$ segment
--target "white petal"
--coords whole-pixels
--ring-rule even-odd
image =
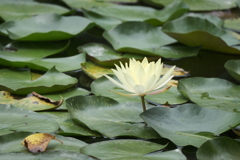
[[[127,91],[130,92],[132,92],[132,90],[131,90],[118,82],[112,78],[106,75],[103,75],[107,78],[113,83],[121,88],[122,88]]]
[[[135,92],[139,95],[141,95],[145,93],[145,87],[141,85],[135,85],[134,88]]]
[[[154,95],[162,93],[168,90],[171,86],[168,86],[168,87],[157,90],[149,93],[146,94],[148,95]]]

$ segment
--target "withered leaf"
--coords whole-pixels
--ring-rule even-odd
[[[24,147],[26,147],[29,151],[33,153],[44,152],[46,149],[49,143],[52,139],[54,139],[62,143],[63,143],[63,142],[55,138],[56,137],[50,134],[44,133],[35,133],[37,134],[33,134],[25,138],[21,143]]]

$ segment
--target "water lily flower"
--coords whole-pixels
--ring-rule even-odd
[[[122,92],[113,91],[111,91],[120,95],[132,97],[130,96],[139,96],[143,99],[144,95],[152,95],[161,93],[169,89],[172,86],[170,86],[163,88],[162,87],[166,85],[172,78],[173,77],[172,73],[175,67],[175,66],[168,70],[166,74],[161,77],[162,70],[163,66],[163,62],[162,64],[160,59],[155,63],[156,62],[151,62],[149,63],[146,57],[145,57],[142,62],[135,60],[134,58],[130,59],[129,64],[126,63],[125,66],[121,63],[120,64],[120,68],[119,66],[115,64],[116,68],[117,69],[112,69],[112,70],[116,76],[118,78],[119,82],[110,77],[106,75],[103,75],[106,77],[113,83],[118,86],[127,91],[131,93],[130,94],[120,93]]]

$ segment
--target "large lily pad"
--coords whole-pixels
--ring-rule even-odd
[[[118,160],[186,160],[186,157],[178,150],[162,152],[160,152],[150,153],[152,152],[163,149],[167,145],[162,145],[146,141],[138,140],[133,140],[129,139],[131,140],[115,140],[100,142],[92,144],[86,146],[81,148],[81,153],[93,156],[102,160],[113,160],[111,159]]]
[[[7,91],[11,93],[19,94],[23,95],[28,94],[34,91],[40,94],[52,93],[53,92],[64,90],[71,87],[78,82],[76,78],[71,77],[65,74],[58,72],[54,67],[40,77],[34,80],[31,79],[31,75],[30,70],[16,70],[2,69],[1,68],[0,73],[2,76],[0,78],[0,89],[4,91]]]
[[[181,1],[186,3],[190,8],[191,11],[201,11],[218,10],[223,10],[232,8],[236,7],[236,0],[181,0]],[[144,0],[145,2],[150,3],[151,3],[162,6],[162,5],[165,6],[175,1],[173,0]]]
[[[218,135],[230,129],[229,126],[237,126],[240,122],[240,117],[239,113],[235,113],[207,108],[201,107],[195,104],[185,104],[175,108],[157,107],[152,108],[148,110],[140,115],[148,125],[154,128],[161,136],[169,139],[177,145],[182,146],[191,145],[199,147],[205,142],[210,139],[214,138],[214,135]]]
[[[0,136],[0,144],[1,142],[0,150],[1,155],[2,153],[19,152],[27,152],[26,148],[24,146],[20,145],[23,140],[24,139],[28,136],[34,133],[26,132],[16,132],[18,133],[7,134],[9,135]],[[79,149],[84,146],[87,145],[86,143],[77,139],[69,137],[65,137],[58,135],[56,135],[56,139],[62,140],[63,144],[59,145],[59,142],[57,141],[52,140],[49,144],[46,150],[46,151],[53,150],[66,150],[74,152],[79,152]]]
[[[112,99],[106,97],[96,96],[90,96],[86,97],[82,96],[78,96],[67,99],[67,107],[69,111],[71,118],[79,123],[87,126],[92,130],[97,131],[101,133],[106,137],[127,136],[131,136],[143,138],[147,139],[148,138],[159,138],[159,135],[150,127],[146,127],[139,115],[142,111],[141,103],[132,103],[128,102],[124,103],[119,103]]]
[[[236,54],[240,54],[240,47],[238,46],[234,46],[240,44],[240,40],[239,40],[232,35],[227,32],[204,17],[201,18],[196,16],[195,17],[191,16],[186,16],[184,17],[167,23],[162,27],[162,31],[174,38],[180,42],[189,46],[202,46],[203,49],[211,50],[220,52]]]
[[[86,155],[74,152],[63,150],[55,150],[53,151],[48,151],[41,153],[34,154],[24,153],[8,153],[0,154],[0,159],[8,160],[19,159],[20,156],[22,158],[20,159],[29,160],[37,160],[41,159],[52,160],[67,160],[65,159],[77,160],[81,159],[86,160],[97,160]]]
[[[7,25],[4,25],[4,27],[1,27],[1,31],[5,34],[4,28],[5,26],[5,30],[7,30],[8,35],[11,39],[23,41],[48,41],[59,40],[68,39],[84,31],[85,30],[92,28],[95,24],[91,21],[85,18],[77,16],[64,17],[56,14],[42,14],[34,17],[28,18],[10,23],[7,22]],[[30,28],[25,26],[31,26],[31,30]]]
[[[134,53],[146,55],[159,56],[161,55],[160,50],[161,47],[165,45],[171,44],[176,42],[176,40],[175,40],[163,33],[159,27],[155,27],[145,22],[125,22],[108,31],[104,31],[103,37],[107,39],[112,45],[115,50],[120,51]]]
[[[197,158],[200,160],[217,160],[224,159],[235,160],[239,159],[240,155],[239,149],[240,151],[240,146],[239,142],[233,139],[226,137],[220,137],[206,142],[198,149],[197,154]]]
[[[35,1],[29,1],[23,0],[25,1],[17,0],[1,0],[0,7],[0,17],[5,21],[15,20],[20,19],[28,18],[36,15],[44,13],[48,13],[65,14],[69,12],[69,10],[60,6],[56,5],[43,3],[39,3]]]
[[[190,100],[199,105],[203,107],[211,108],[233,112],[240,112],[240,102],[239,98],[240,92],[240,86],[234,84],[228,81],[223,79],[213,78],[203,78],[197,77],[195,78],[189,78],[180,80],[178,86],[178,90],[186,97]]]
[[[115,25],[119,24],[119,20],[123,21],[121,22],[134,21],[147,22],[151,24],[156,26],[161,25],[166,22],[180,17],[186,12],[188,11],[188,7],[185,3],[177,1],[160,10],[157,10],[149,7],[137,6],[116,5],[112,6],[104,7],[97,7],[89,9],[84,11],[85,16],[90,19],[97,23],[99,26],[107,30],[111,28]]]
[[[15,107],[10,105],[6,105],[0,104],[0,110],[1,108],[0,117],[0,122],[1,120],[0,129],[0,135],[7,134],[7,132],[10,133],[17,131],[36,132],[54,132],[58,130],[59,126],[57,122],[51,118],[47,116],[39,114],[35,112]]]
[[[61,130],[56,134],[70,136],[93,136],[95,137],[100,135],[98,133],[91,130],[85,126],[77,123],[71,119],[71,118],[68,112],[42,112],[40,113],[48,116],[52,118],[58,122]]]
[[[95,95],[99,95],[109,97],[119,102],[127,102],[125,101],[132,102],[140,102],[140,97],[138,96],[134,97],[130,97],[120,96],[119,95],[112,92],[109,90],[113,90],[125,93],[130,93],[120,88],[114,84],[109,80],[105,77],[102,77],[92,82],[91,86],[91,90]],[[158,103],[164,104],[167,102],[170,104],[176,104],[183,103],[187,101],[186,98],[185,98],[179,94],[179,93],[176,89],[172,89],[158,95],[152,96],[154,97],[148,96],[146,96],[146,99]],[[114,75],[113,77],[116,81],[117,79]]]
[[[236,79],[240,81],[240,60],[230,60],[226,62],[224,66],[227,70],[230,75]]]

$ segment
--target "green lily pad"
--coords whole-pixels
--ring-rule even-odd
[[[0,70],[0,74],[2,75],[0,79],[0,89],[4,91],[7,91],[11,93],[25,95],[30,93],[34,91],[40,94],[52,93],[53,92],[64,90],[71,87],[77,83],[78,82],[76,78],[71,77],[65,74],[58,72],[54,67],[40,77],[34,80],[31,80],[31,75],[30,70],[16,70],[2,69]]]
[[[205,142],[215,137],[212,135],[218,135],[230,129],[229,126],[237,126],[240,122],[240,114],[236,113],[201,107],[195,104],[185,104],[179,106],[175,108],[157,107],[152,108],[148,110],[140,115],[148,125],[154,128],[161,136],[169,139],[177,145],[182,146],[191,145],[199,147]]]
[[[230,75],[236,79],[240,81],[240,60],[230,60],[226,62],[224,66],[227,70]]]
[[[206,142],[198,149],[197,154],[197,158],[200,160],[213,160],[228,159],[235,160],[239,159],[240,155],[239,149],[240,151],[240,146],[239,142],[233,139],[226,137],[220,137]]]
[[[48,41],[61,40],[68,39],[80,33],[93,27],[95,24],[91,21],[85,18],[77,16],[73,16],[65,17],[55,14],[42,14],[34,17],[28,18],[10,23],[8,23],[1,27],[1,32],[7,32],[3,30],[6,26],[5,30],[7,30],[8,35],[11,39],[15,40],[26,41]],[[30,28],[25,26],[31,26],[31,30]]]
[[[238,31],[240,31],[240,19],[226,19],[228,20],[224,20],[224,27],[227,28],[232,29]]]
[[[240,92],[240,86],[234,84],[228,81],[223,79],[213,78],[203,78],[198,77],[194,78],[189,78],[180,80],[178,84],[178,90],[187,98],[193,102],[203,107],[211,108],[215,109],[228,111],[233,112],[240,112],[240,102],[239,98]]]
[[[47,116],[39,114],[35,112],[19,108],[9,105],[0,104],[1,111],[0,114],[0,122],[1,120],[0,129],[0,135],[11,133],[16,131],[35,132],[54,132],[58,130],[59,126],[57,122],[51,118]]]
[[[56,109],[62,109],[66,110],[67,109],[66,106],[66,102],[65,100],[71,97],[82,95],[87,95],[91,93],[89,91],[82,88],[75,88],[70,90],[69,90],[56,93],[43,95],[45,97],[47,97],[53,100],[57,101],[62,99],[64,100],[61,106],[58,108]]]
[[[84,53],[80,54],[68,57],[56,58],[49,58],[41,59],[30,61],[26,63],[25,64],[31,69],[39,70],[42,71],[46,71],[50,69],[55,66],[56,69],[60,72],[66,72],[81,69],[81,63],[84,63],[86,60],[86,55],[87,54]],[[72,63],[69,63],[70,62]]]
[[[104,7],[114,5],[113,3],[101,1],[91,0],[61,0],[64,2],[69,6],[73,8],[81,9],[83,8],[85,9],[95,7]]]
[[[8,160],[19,159],[19,156],[21,159],[28,160],[37,160],[41,159],[52,160],[64,160],[68,159],[75,160],[83,159],[84,160],[97,160],[86,155],[74,152],[63,150],[56,150],[54,151],[48,151],[35,154],[23,153],[8,153],[0,154],[0,159]]]
[[[70,12],[71,11],[63,7],[56,5],[44,3],[39,3],[35,1],[29,1],[23,0],[25,1],[15,0],[1,0],[0,7],[0,17],[5,21],[9,21],[22,19],[27,18],[40,14],[44,13],[48,13],[65,14]]]
[[[96,7],[88,9],[89,10],[84,10],[84,15],[88,18],[92,20],[101,27],[108,30],[109,29],[119,24],[119,20],[121,20],[120,22],[134,21],[147,22],[151,24],[156,26],[161,25],[168,21],[181,17],[184,13],[188,11],[188,7],[185,3],[177,1],[160,10],[157,10],[149,7],[139,6],[134,6],[118,5],[103,7]]]
[[[78,47],[78,51],[81,53],[82,52],[86,52],[87,54],[87,59],[95,63],[105,67],[115,67],[114,63],[115,64],[119,65],[120,63],[119,64],[120,60],[123,64],[124,63],[129,61],[129,58],[142,59],[145,57],[141,55],[129,54],[127,53],[123,54],[119,52],[117,52],[110,47],[104,44],[98,43],[89,43]]]
[[[149,56],[161,56],[160,49],[162,46],[174,43],[177,41],[175,40],[163,33],[159,27],[155,27],[145,22],[125,22],[121,24],[110,30],[103,32],[103,36],[108,42],[112,44],[113,48],[118,51],[134,53],[141,54]]]
[[[131,102],[123,103],[119,103],[112,99],[105,97],[90,96],[86,97],[82,96],[78,96],[67,99],[67,107],[69,111],[71,118],[77,122],[81,124],[85,125],[91,129],[100,133],[107,137],[126,136],[130,136],[143,138],[147,139],[150,138],[152,139],[159,138],[159,135],[150,127],[146,127],[139,115],[142,111],[141,103],[129,103]]]
[[[190,8],[191,11],[203,11],[220,10],[224,10],[236,7],[236,0],[181,0],[181,1],[186,3]],[[165,6],[175,1],[173,0],[144,0],[144,2],[158,5],[163,6],[161,5]]]
[[[162,27],[162,31],[184,44],[190,46],[202,46],[203,49],[211,50],[220,52],[236,54],[240,54],[240,47],[238,46],[233,46],[240,44],[240,40],[239,40],[232,35],[227,32],[223,29],[217,26],[213,23],[212,23],[205,18],[196,17],[190,16],[186,16],[184,17],[167,23]]]
[[[0,50],[0,61],[1,65],[5,66],[18,67],[28,67],[35,70],[46,71],[50,69],[54,66],[55,66],[58,71],[63,72],[75,70],[82,68],[80,64],[86,61],[86,57],[85,53],[76,55],[75,56],[59,58],[43,58],[54,54],[55,54],[62,51],[67,48],[69,43],[56,43],[56,44],[49,42],[15,42],[16,43],[9,44],[5,47]],[[66,46],[60,48],[60,44],[64,45]],[[68,62],[71,61],[71,63]]]
[[[176,87],[171,87],[170,89],[165,92],[161,93],[162,94],[152,95],[148,95],[144,98],[146,99],[156,103],[163,104],[180,104],[185,103],[189,100],[180,94],[182,93],[179,93]]]
[[[20,97],[18,96],[16,97],[8,92],[4,91],[0,91],[0,104],[6,104],[13,105],[13,106],[25,109],[34,111],[38,111],[49,110],[54,109],[58,107],[62,104],[62,100],[60,98],[60,101],[51,101],[34,92],[30,94],[27,95],[27,97]]]
[[[113,74],[112,70],[109,68],[103,68],[105,67],[98,66],[91,62],[84,62],[86,63],[82,63],[81,65],[84,72],[85,73],[90,77],[93,79],[97,79],[101,77],[105,74]]]
[[[102,160],[110,160],[114,159],[115,160],[186,160],[186,157],[178,150],[162,152],[160,152],[150,153],[152,152],[163,149],[167,145],[162,145],[146,141],[138,140],[133,140],[130,139],[126,140],[114,140],[95,143],[85,146],[80,149],[81,153],[93,156]]]
[[[7,134],[9,135],[0,136],[0,144],[1,142],[0,151],[1,155],[2,153],[19,152],[27,152],[27,150],[24,146],[20,145],[21,143],[25,138],[34,133],[26,132],[16,132],[18,133]],[[88,144],[84,142],[74,138],[69,137],[65,137],[58,135],[56,135],[56,139],[58,139],[62,141],[64,143],[59,145],[59,142],[54,140],[50,141],[50,142],[46,150],[46,151],[53,150],[66,150],[74,152],[79,152],[79,149],[84,146]]]
[[[79,124],[72,120],[68,112],[40,112],[40,113],[48,116],[52,118],[57,121],[59,125],[61,130],[56,134],[62,135],[69,136],[92,136],[96,137],[100,135],[98,133],[91,130],[85,126]]]
[[[20,61],[24,61],[36,59],[41,59],[61,52],[65,50],[69,45],[69,41],[57,42],[23,42],[17,41],[7,44],[5,47],[1,46],[0,54],[0,58],[3,59],[4,59],[12,63],[17,60]],[[2,63],[4,62],[0,61],[2,65]]]

